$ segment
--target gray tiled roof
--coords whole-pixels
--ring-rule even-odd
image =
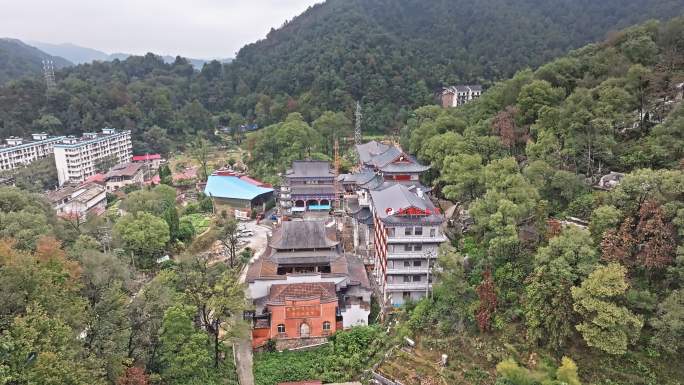
[[[302,160],[293,161],[292,165],[292,169],[288,170],[286,174],[286,178],[334,178],[334,175],[331,170],[330,162],[326,161]]]
[[[402,223],[408,220],[412,222],[420,222],[441,223],[443,219],[442,215],[438,213],[434,205],[426,195],[420,197],[407,186],[400,184],[396,184],[381,190],[371,190],[370,193],[374,210],[378,217],[385,222],[392,223]],[[396,215],[396,210],[409,208],[413,207],[424,211],[429,210],[432,214],[422,217],[410,218]],[[388,208],[395,211],[391,216],[388,212]]]
[[[302,249],[329,248],[337,246],[339,242],[336,241],[333,232],[327,228],[325,222],[321,221],[284,221],[280,228],[274,231],[270,244],[275,249]]]
[[[381,172],[392,173],[401,173],[408,172],[410,173],[415,172],[415,173],[427,171],[431,166],[425,166],[421,164],[414,160],[413,162],[409,163],[391,163],[386,165],[379,168]]]
[[[356,149],[360,159],[362,163],[366,163],[370,162],[373,157],[386,151],[390,146],[384,144],[376,141],[372,141],[362,144],[356,145]]]

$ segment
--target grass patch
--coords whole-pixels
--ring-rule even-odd
[[[365,371],[373,365],[385,351],[386,335],[379,326],[364,326],[338,332],[330,338],[329,344],[307,351],[292,351],[256,353],[254,359],[254,372],[256,385],[275,385],[281,382],[289,382],[320,379],[325,383],[334,382],[345,382],[359,379]]]
[[[195,213],[193,214],[189,214],[185,215],[180,218],[182,220],[187,220],[191,222],[195,230],[195,234],[199,235],[208,229],[211,223],[211,219],[207,214],[199,213]]]

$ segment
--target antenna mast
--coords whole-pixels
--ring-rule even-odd
[[[360,101],[357,101],[356,105],[355,118],[355,123],[354,140],[357,145],[361,144],[362,140],[361,128],[362,120],[362,114],[361,105]]]
[[[54,71],[54,64],[52,60],[47,59],[42,61],[44,78],[46,83],[46,86],[48,93],[56,87]]]

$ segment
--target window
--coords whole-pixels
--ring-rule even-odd
[[[421,276],[419,275],[415,275],[414,274],[413,279],[412,281],[415,282],[421,282]]]
[[[435,228],[431,228],[430,231],[430,237],[435,237],[436,235],[436,230]]]
[[[404,230],[406,236],[407,236],[413,235],[413,228],[411,227],[406,227],[404,228],[405,232]]]
[[[331,329],[331,323],[328,321],[324,321],[323,324],[323,330],[326,331],[330,331]]]
[[[285,325],[283,324],[278,324],[277,326],[277,330],[279,334],[284,334],[285,332]]]
[[[411,281],[411,276],[403,276],[403,282],[406,283],[410,283]]]
[[[391,228],[386,228],[386,231],[389,238],[390,236],[390,238],[395,236],[395,228],[389,227]]]
[[[413,250],[416,251],[421,251],[422,249],[422,244],[415,244]]]
[[[410,261],[404,261],[404,267],[410,267]]]
[[[403,292],[402,295],[403,299],[406,300],[410,300],[411,298],[411,293],[409,292]]]
[[[404,247],[404,251],[412,251],[412,245],[410,244],[405,244]]]
[[[423,232],[423,228],[421,227],[415,227],[414,230],[415,235],[420,236],[422,236]]]
[[[423,262],[419,260],[415,260],[413,264],[415,268],[416,267],[421,267],[422,263]]]

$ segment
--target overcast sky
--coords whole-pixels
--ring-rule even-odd
[[[244,45],[265,37],[272,26],[276,28],[321,0],[0,0],[0,37],[8,37],[52,43],[71,43],[111,53],[118,52],[141,54],[150,52],[198,58],[231,57]]]

